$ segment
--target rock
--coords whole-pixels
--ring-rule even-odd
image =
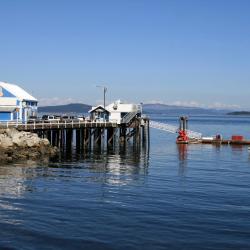
[[[15,129],[0,129],[0,162],[10,162],[24,160],[42,160],[45,158],[55,156],[58,152],[58,148],[51,146],[48,140],[39,138],[37,134],[22,131],[20,132]]]
[[[2,148],[6,148],[13,147],[13,142],[11,138],[9,137],[4,137],[2,138],[1,139],[0,144]]]

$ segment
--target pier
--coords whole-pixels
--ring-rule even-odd
[[[131,141],[134,145],[138,146],[142,145],[146,147],[149,143],[149,118],[135,117],[125,123],[118,124],[117,122],[95,121],[78,121],[72,120],[64,121],[47,121],[28,123],[12,122],[0,123],[0,129],[14,128],[20,131],[24,131],[36,133],[41,138],[46,138],[50,141],[51,145],[59,147],[59,148],[70,147],[74,144],[79,148],[88,148],[90,149],[96,145],[104,147],[114,146],[118,144],[125,144]]]

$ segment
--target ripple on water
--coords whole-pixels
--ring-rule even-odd
[[[92,153],[79,155],[74,155],[57,162],[52,162],[47,165],[12,165],[0,166],[0,248],[27,249],[94,249],[250,249],[249,235],[250,229],[250,223],[248,219],[250,215],[250,159],[248,150],[244,147],[238,148],[232,148],[227,146],[217,147],[209,145],[190,145],[178,146],[174,143],[175,135],[166,135],[159,131],[152,131],[150,152],[144,150],[138,151],[131,145],[125,150],[118,149],[111,152]],[[227,119],[217,118],[210,122],[205,118],[196,117],[193,121],[193,126],[196,130],[212,134],[220,128],[222,123],[228,134],[239,130],[238,122],[229,123]],[[243,131],[247,131],[249,120],[240,122]],[[202,118],[207,122],[204,126]],[[171,118],[174,124],[176,118]]]

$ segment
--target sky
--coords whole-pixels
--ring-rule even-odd
[[[18,84],[39,99],[41,105],[51,105],[78,102],[95,105],[101,102],[103,97],[103,90],[96,85],[108,87],[107,96],[108,103],[117,99],[140,103],[160,103],[202,107],[250,109],[250,1],[246,0],[63,0],[0,0],[1,19],[0,24],[0,81]]]

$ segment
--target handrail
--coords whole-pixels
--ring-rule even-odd
[[[177,126],[172,125],[165,123],[158,122],[154,121],[150,121],[150,127],[153,128],[157,129],[171,133],[178,133],[179,129]],[[201,133],[190,130],[187,130],[187,132],[188,136],[192,139],[200,139],[202,138],[202,134]]]
[[[128,113],[122,118],[121,123],[128,123],[136,116],[138,112],[137,111],[135,112],[130,112]]]
[[[31,123],[16,121],[8,121],[4,122],[0,121],[0,128],[23,128],[27,130],[28,129],[43,129],[47,127],[52,128],[71,128],[78,127],[80,128],[82,124],[85,128],[88,125],[96,125],[101,126],[102,123],[105,127],[108,125],[113,126],[117,126],[117,122],[109,122],[103,121],[105,122],[97,121],[99,122],[93,121],[78,121],[70,120],[68,121],[47,121],[37,122],[35,121]]]

